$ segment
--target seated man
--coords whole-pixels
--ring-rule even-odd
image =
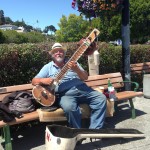
[[[106,96],[99,92],[94,90],[86,85],[84,82],[88,77],[88,75],[86,71],[82,68],[78,62],[71,61],[69,62],[68,63],[68,68],[70,68],[63,78],[58,84],[55,88],[55,93],[60,95],[58,99],[56,99],[56,103],[63,109],[68,121],[70,127],[75,128],[81,128],[81,111],[79,105],[84,103],[89,105],[91,109],[90,127],[88,128],[94,129],[98,129],[102,128],[104,123],[106,110]],[[54,80],[57,75],[61,70],[65,64],[66,64],[67,60],[65,57],[66,49],[64,49],[60,43],[56,43],[52,46],[52,50],[50,52],[51,58],[52,56],[52,61],[45,65],[40,71],[32,80],[32,84],[35,85],[52,85]]]

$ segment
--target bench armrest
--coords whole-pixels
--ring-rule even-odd
[[[137,82],[129,81],[123,81],[121,82],[120,83],[120,84],[125,83],[129,83],[134,85],[134,90],[136,93],[137,89],[138,91],[139,85]]]

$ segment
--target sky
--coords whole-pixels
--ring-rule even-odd
[[[4,16],[6,17],[10,17],[11,20],[15,22],[16,21],[22,21],[22,18],[28,26],[29,24],[35,28],[41,28],[42,31],[46,26],[52,25],[57,29],[59,29],[58,23],[60,23],[60,18],[61,20],[63,14],[64,15],[67,17],[71,14],[73,14],[80,15],[80,13],[75,9],[71,8],[72,0],[0,0],[0,10],[3,10],[4,12]]]

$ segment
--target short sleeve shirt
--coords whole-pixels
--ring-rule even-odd
[[[55,90],[55,92],[61,93],[62,92],[68,91],[68,90],[76,88],[76,86],[78,86],[82,84],[83,84],[83,82],[79,77],[76,72],[72,71],[74,70],[69,69],[62,79],[60,81],[56,87]],[[43,67],[40,71],[35,77],[36,78],[47,78],[49,77],[55,79],[55,78],[61,70],[53,61],[52,61],[47,64],[43,66]],[[82,70],[84,70],[79,63],[77,63],[78,67]]]

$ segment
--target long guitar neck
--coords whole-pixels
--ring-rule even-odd
[[[90,45],[95,39],[99,34],[100,33],[99,30],[95,29],[94,29],[85,40],[86,41],[81,44],[81,45],[69,60],[64,66],[58,74],[55,79],[55,82],[59,83],[59,82],[64,76],[69,69],[68,67],[68,63],[71,61],[77,61],[82,55]]]

